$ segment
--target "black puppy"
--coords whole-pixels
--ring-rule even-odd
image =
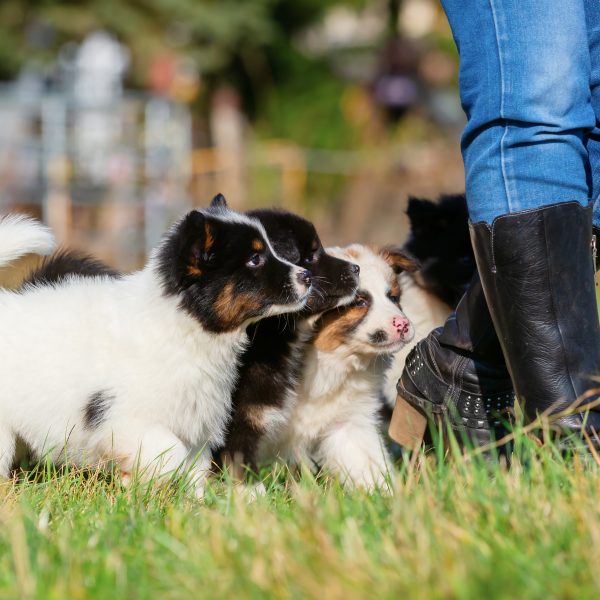
[[[465,291],[475,272],[476,266],[470,240],[466,200],[464,194],[441,196],[438,202],[414,197],[409,198],[407,213],[410,223],[410,234],[404,248],[420,262],[421,268],[414,276],[418,285],[435,295],[454,309]]]
[[[221,464],[233,466],[233,475],[239,478],[241,464],[256,471],[261,444],[269,444],[269,439],[284,425],[293,406],[297,381],[303,361],[304,349],[311,336],[311,322],[320,314],[352,300],[358,286],[358,265],[327,255],[312,223],[297,215],[281,210],[266,209],[250,211],[246,214],[261,221],[276,252],[285,259],[310,271],[312,275],[313,289],[305,309],[299,313],[269,318],[251,326],[248,333],[251,342],[241,359],[238,382],[232,397],[233,413],[224,448],[221,453]],[[213,202],[225,202],[222,197],[217,197]]]

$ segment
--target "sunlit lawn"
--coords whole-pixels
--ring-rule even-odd
[[[261,598],[314,598],[318,600],[365,598],[541,598],[598,598],[600,593],[600,470],[592,454],[565,456],[552,446],[540,448],[533,440],[518,435],[512,467],[451,454],[443,460],[444,448],[400,459],[393,495],[346,492],[327,478],[293,474],[280,467],[262,473],[268,492],[254,501],[224,478],[211,482],[204,504],[195,500],[182,484],[122,487],[119,480],[102,473],[60,472],[47,468],[0,485],[0,598]]]
[[[39,471],[35,476],[2,485],[0,516],[0,598],[314,598],[319,599],[376,598],[597,598],[600,591],[600,477],[593,457],[563,456],[552,447],[542,449],[522,438],[512,468],[454,457],[441,462],[433,453],[401,459],[393,495],[349,493],[327,479],[293,475],[279,468],[265,474],[268,493],[252,502],[224,479],[214,481],[202,505],[179,484],[123,489],[118,481],[97,473]]]

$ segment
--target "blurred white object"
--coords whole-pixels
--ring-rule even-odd
[[[123,79],[127,71],[130,59],[128,49],[123,46],[112,36],[106,32],[99,31],[91,34],[83,41],[78,50],[74,62],[74,98],[77,104],[88,107],[107,107],[123,95]]]
[[[404,33],[410,37],[417,38],[422,37],[428,34],[434,29],[437,14],[436,11],[436,4],[431,0],[405,0],[402,6],[399,16],[399,27]]]

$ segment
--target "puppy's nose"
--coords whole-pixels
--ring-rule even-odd
[[[393,318],[393,325],[396,329],[399,334],[403,335],[407,334],[410,328],[410,321],[405,317],[401,317],[397,316]]]
[[[358,275],[360,272],[360,266],[356,264],[352,264],[351,266],[351,270],[353,274]]]
[[[312,284],[312,279],[310,271],[306,270],[302,270],[297,274],[297,278],[300,283],[305,285],[308,287]]]

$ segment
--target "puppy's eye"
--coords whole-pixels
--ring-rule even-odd
[[[317,261],[318,257],[318,256],[317,252],[313,252],[304,258],[304,263],[307,264],[313,264]]]
[[[369,300],[367,297],[358,295],[355,299],[353,303],[353,306],[358,307],[365,307],[369,306]]]
[[[389,293],[387,296],[388,296],[389,300],[395,304],[399,304],[400,300],[400,296]]]
[[[253,254],[250,258],[246,263],[246,267],[247,266],[251,268],[257,268],[263,266],[265,262],[265,259],[263,255],[257,254]]]

